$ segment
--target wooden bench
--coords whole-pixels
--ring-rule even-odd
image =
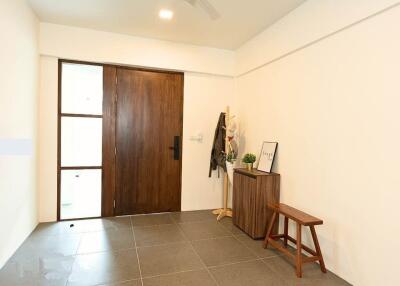
[[[294,208],[284,204],[269,205],[274,212],[268,228],[264,243],[264,248],[267,248],[268,244],[270,244],[289,257],[293,259],[296,265],[296,271],[297,277],[302,278],[302,264],[312,262],[318,261],[322,272],[326,273],[326,269],[314,226],[323,224],[323,221],[319,219]],[[312,237],[315,247],[315,251],[308,247],[302,244],[301,227],[304,226],[309,226],[311,231]],[[280,213],[285,217],[284,224],[284,234],[272,234],[272,231],[276,222],[276,218]],[[289,218],[297,223],[297,240],[288,235],[288,224]],[[296,254],[291,253],[287,248],[288,240],[297,245]],[[312,255],[310,256],[302,256],[302,249]],[[275,240],[283,238],[283,246]]]

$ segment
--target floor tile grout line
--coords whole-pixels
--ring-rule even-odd
[[[112,284],[106,284],[102,283],[94,285],[84,285],[87,286],[99,286],[112,285],[110,286],[117,285],[127,283],[140,280],[139,278],[135,278],[137,279],[132,279],[126,280],[115,282],[109,282]]]
[[[74,255],[65,256],[63,257],[68,257],[72,256],[74,257],[81,256],[85,256],[94,254],[109,253],[117,253],[125,251],[133,250],[137,247],[134,246],[133,247],[118,249],[111,249],[100,251],[96,251],[83,253],[79,253]]]
[[[232,235],[225,235],[227,236],[222,236],[207,238],[191,240],[186,240],[188,238],[185,236],[184,238],[185,240],[179,241],[172,242],[160,243],[149,245],[137,246],[137,248],[146,248],[155,247],[172,245],[177,244],[182,244],[189,243],[190,241],[194,242],[212,240],[217,240],[219,239],[232,237]],[[180,232],[183,232],[181,231],[183,230],[179,229]]]
[[[142,217],[150,215],[156,215],[154,216],[161,215],[168,215],[170,218],[172,222],[172,223],[159,224],[143,225],[133,225],[133,227],[137,227],[156,226],[167,225],[177,224],[177,225],[181,224],[192,223],[196,223],[208,221],[214,221],[214,219],[212,218],[203,219],[191,221],[176,221],[178,220],[174,219],[173,214],[177,212],[167,212],[169,213],[152,214],[134,215],[129,216],[131,219],[137,216]]]
[[[129,227],[125,226],[117,227],[112,226],[108,227],[102,227],[101,229],[97,229],[80,231],[74,231],[70,232],[66,231],[58,233],[50,234],[52,233],[46,234],[38,234],[39,236],[48,237],[56,237],[75,236],[89,234],[100,232],[105,232],[110,230],[111,229],[125,229],[130,228],[133,226],[131,224]],[[29,239],[31,235],[36,231],[34,230],[27,239]],[[59,222],[54,222],[57,223],[61,223]],[[40,239],[38,238],[33,238],[36,239]],[[83,221],[85,220],[80,220]]]
[[[173,214],[178,212],[170,212],[169,214],[171,218],[175,223],[179,225],[180,224],[191,223],[195,223],[208,221],[212,221],[216,220],[214,218],[210,218],[202,219],[191,221],[176,221],[178,220],[174,219]],[[212,210],[200,210],[198,211],[188,211],[189,212],[212,212]],[[186,213],[188,212],[186,211],[182,211],[178,213]]]
[[[143,279],[148,279],[150,278],[164,276],[176,274],[190,272],[196,271],[203,270],[207,271],[217,286],[219,285],[213,276],[209,271],[207,267],[199,255],[194,248],[191,242],[191,241],[186,235],[180,226],[180,223],[174,221],[170,213],[169,215],[174,222],[174,226],[175,224],[177,226],[179,231],[182,235],[184,237],[185,241],[181,241],[172,243],[168,243],[159,245],[143,246],[144,247],[142,248],[147,247],[159,246],[175,244],[185,244],[190,246],[190,247],[198,258],[203,266],[202,268],[196,269],[187,270],[176,272],[162,274],[150,276],[143,276],[141,273],[142,282],[142,286],[143,286]],[[204,240],[211,240],[209,239],[201,239]],[[142,247],[136,247],[137,249]],[[212,238],[210,239],[214,239],[216,238]],[[152,225],[155,226],[157,225]]]
[[[133,226],[132,217],[131,215],[130,217],[131,229],[134,241],[135,251],[136,253],[138,266],[140,279],[141,285],[144,286],[142,274],[141,269],[140,261],[139,257],[138,250],[136,243],[136,239]]]
[[[197,239],[189,240],[195,242],[200,241],[211,240],[215,240],[225,238],[232,237],[232,235],[230,234],[228,235],[218,236],[207,238]]]
[[[234,235],[231,234],[227,235],[221,236],[206,238],[190,240],[186,240],[178,241],[174,242],[160,243],[149,245],[138,246],[136,242],[133,247],[129,247],[120,249],[109,249],[98,251],[93,251],[81,253],[78,253],[79,247],[79,245],[77,251],[73,254],[65,256],[63,257],[73,257],[87,255],[102,253],[115,252],[120,252],[128,250],[132,250],[136,248],[147,248],[161,246],[166,246],[170,245],[179,244],[189,243],[190,241],[194,242],[212,240],[216,240],[231,237]],[[181,232],[185,239],[189,239],[187,237],[183,235],[183,231],[178,227],[180,232]],[[135,242],[136,240],[136,234],[135,236]],[[132,229],[133,231],[134,233],[134,229]]]
[[[189,270],[185,270],[173,272],[160,274],[147,276],[144,276],[143,279],[148,279],[160,277],[165,276],[174,275],[184,273],[199,271],[206,270],[206,267],[204,267],[202,268]]]
[[[174,225],[178,226],[182,224],[192,224],[204,222],[205,221],[198,221],[196,222],[191,222],[179,223],[175,223],[169,224],[171,223],[165,224],[159,224],[143,225],[138,225],[132,227],[134,228],[148,228],[155,227],[170,226]]]
[[[267,260],[279,257],[283,257],[284,254],[278,254],[278,255],[270,257],[265,258],[260,261],[268,268],[268,269],[274,273],[279,277],[286,283],[289,283],[290,281],[290,279],[289,279],[276,270],[271,267],[267,262]],[[289,245],[288,245],[289,247],[291,246]]]
[[[248,235],[245,233],[241,233],[243,234],[236,235],[232,233],[232,236],[240,243],[253,253],[255,256],[260,258],[263,259],[277,257],[282,256],[280,255],[279,254],[267,257],[260,257],[254,250],[249,247],[243,242],[238,239],[238,236],[244,236]],[[224,225],[223,226],[229,231],[228,227]]]
[[[283,280],[286,284],[288,281],[288,279],[283,275],[268,265],[264,260],[264,259],[260,261],[271,271],[276,275],[282,279],[282,282]]]
[[[79,240],[78,246],[75,252],[75,256],[80,255],[78,254],[83,238],[83,236],[85,235],[81,234]]]
[[[185,240],[181,241],[179,241],[167,243],[162,243],[149,245],[141,246],[137,246],[138,249],[148,248],[155,247],[170,246],[180,244],[184,244],[189,242]]]
[[[237,241],[247,249],[254,255],[257,257],[259,257],[259,254],[258,256],[256,252],[249,247],[243,242],[241,241],[232,233],[233,238]],[[225,227],[229,232],[229,230],[227,226],[223,225],[223,227]]]
[[[235,240],[239,242],[241,244],[252,253],[257,257],[261,258],[254,250],[247,246],[244,242],[240,240],[234,235],[235,236],[233,236]]]
[[[159,226],[172,225],[176,225],[176,223],[166,223],[164,224],[158,224],[142,225],[132,225],[132,228],[145,227],[154,227]]]
[[[199,254],[196,250],[192,242],[192,241],[189,240],[189,243],[193,251],[199,259],[205,268],[207,272],[214,282],[216,286],[220,286],[220,285],[214,276],[211,272],[207,267],[207,266]],[[188,239],[188,238],[185,233],[184,233],[182,229],[181,230],[184,236]],[[179,223],[178,226],[180,229]]]
[[[275,258],[280,256],[276,256],[274,257],[270,257],[266,259],[262,259],[261,262],[271,271],[281,279],[287,284],[290,282],[290,278],[288,278],[284,275],[278,271],[272,268],[266,261],[267,260],[270,258]],[[293,272],[294,276],[295,275],[294,273],[296,272]]]
[[[72,275],[74,264],[75,266],[76,261],[76,257],[77,257],[80,246],[83,239],[83,234],[79,234],[79,242],[75,252],[74,251],[74,255],[72,255],[73,259],[73,263],[72,264],[69,272],[65,283],[64,286],[68,286],[70,277]],[[67,256],[70,257],[72,256]],[[64,257],[66,257],[65,255]]]
[[[175,225],[178,225],[178,223],[174,218],[172,215],[172,213],[169,213],[169,217]]]
[[[187,243],[189,242],[188,238],[185,235],[183,231],[179,226],[179,224],[175,223],[171,225],[173,225],[177,227],[179,232],[185,240],[183,241],[178,241],[170,243],[158,244],[151,245],[147,246],[138,247],[136,248],[141,248],[157,246],[161,246],[177,244],[183,243],[182,244]],[[174,221],[171,215],[171,213],[168,213],[169,216],[172,221]],[[136,242],[136,239],[135,240]]]
[[[285,283],[288,282],[284,279],[275,271],[267,264],[265,260],[268,259],[272,258],[279,257],[279,255],[268,257],[261,257],[253,250],[249,247],[243,242],[236,237],[240,235],[236,235],[232,234],[233,238],[241,244],[253,254],[255,255],[256,259],[254,259],[243,261],[227,264],[223,265],[213,266],[208,267],[212,269],[226,266],[233,265],[241,263],[245,263],[255,261],[259,261],[263,264],[270,270],[281,278]],[[225,227],[229,230],[227,226],[223,225]],[[245,232],[244,234],[240,234],[242,235],[246,235]]]
[[[216,266],[212,266],[209,268],[215,268],[224,266],[229,265],[233,265],[235,264],[248,262],[253,261],[260,261],[260,259],[262,263],[264,258],[259,256],[256,252],[249,247],[243,242],[238,239],[236,235],[231,232],[232,233],[232,237],[242,245],[253,254],[256,258],[257,259],[253,259],[244,261],[242,261],[228,264]],[[224,228],[229,231],[228,226],[226,226],[222,223],[221,223]],[[240,235],[247,235],[244,233]]]
[[[177,224],[174,223],[168,223],[163,224],[157,224],[141,225],[134,225],[133,227],[134,229],[143,228],[161,227],[166,226],[173,226]]]
[[[251,262],[255,261],[259,261],[264,259],[265,258],[256,257],[252,259],[250,259],[234,262],[229,263],[225,263],[218,265],[208,266],[209,269],[212,269],[224,267],[238,264]]]
[[[74,235],[78,235],[95,232],[100,232],[105,231],[111,228],[119,229],[124,228],[136,227],[157,226],[166,225],[166,224],[170,225],[184,223],[200,222],[204,221],[213,220],[211,219],[206,219],[193,221],[183,222],[179,222],[174,219],[172,215],[174,213],[163,213],[159,214],[151,214],[135,215],[119,216],[114,218],[129,218],[130,222],[129,226],[116,226],[104,227],[104,226],[98,229],[90,230],[86,230],[70,232],[67,231],[59,233],[55,233],[43,234],[44,237],[53,236]],[[170,218],[172,223],[157,224],[145,225],[134,225],[131,219],[138,216],[141,217],[149,216],[150,215],[168,215]],[[62,224],[73,223],[78,223],[85,220],[81,220],[77,221],[72,221],[50,222],[49,224]],[[40,231],[35,229],[36,230],[33,230],[31,234]],[[99,218],[95,220],[100,220],[105,218]],[[38,225],[42,224],[46,224],[48,223],[41,223]]]
[[[205,220],[191,221],[177,222],[177,224],[197,224],[207,222],[213,222],[216,220],[212,219],[203,219]]]
[[[240,263],[244,263],[254,261],[258,261],[263,259],[254,253],[254,251],[252,250],[243,243],[237,239],[233,233],[229,231],[228,227],[221,223],[222,227],[229,233],[229,235],[195,240],[190,240],[187,236],[183,231],[181,224],[191,223],[195,223],[207,221],[214,221],[210,219],[205,220],[192,222],[187,222],[183,223],[175,222],[179,230],[184,237],[188,241],[177,242],[173,244],[180,243],[184,244],[185,243],[189,244],[192,249],[203,265],[204,268],[198,269],[199,270],[206,270],[216,284],[219,285],[215,278],[210,271],[209,268],[214,268],[237,264]],[[254,255],[254,259],[245,260],[237,262],[231,263],[226,263],[219,265],[208,267],[197,252],[191,242],[200,241],[214,240],[226,238],[232,237],[240,243]],[[141,278],[148,279],[146,278],[156,277],[175,274],[179,273],[183,273],[197,270],[187,270],[188,271],[183,271],[164,274],[157,275],[146,277]],[[161,246],[159,245],[152,245],[150,246],[145,246],[143,247]],[[163,245],[169,245],[168,244],[161,244]],[[136,247],[139,248],[141,247]]]

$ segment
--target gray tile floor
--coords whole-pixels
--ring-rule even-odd
[[[317,264],[307,264],[304,268],[304,278],[296,279],[293,264],[274,250],[262,248],[262,242],[252,240],[233,225],[231,219],[225,218],[220,222],[216,222],[215,217],[210,211],[196,211],[176,213],[112,218],[40,224],[0,271],[0,286],[26,285],[33,286],[90,286],[94,285],[133,286],[220,286],[303,285],[350,285],[331,273],[322,274]]]

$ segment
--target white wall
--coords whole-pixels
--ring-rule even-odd
[[[233,73],[233,52],[138,38],[94,31],[47,24],[41,24],[40,96],[39,139],[40,144],[39,165],[40,212],[39,217],[40,222],[56,220],[57,200],[57,84],[57,58],[62,58],[137,66],[143,66],[185,71],[184,90],[184,111],[182,179],[182,210],[218,208],[222,206],[222,178],[208,178],[209,157],[215,128],[219,114],[227,104],[232,104],[234,85],[234,78],[228,75]],[[198,143],[188,139],[198,132],[202,133],[204,137],[203,143]],[[73,42],[78,44],[68,45],[64,42]],[[138,57],[137,53],[142,53],[143,57]],[[101,42],[101,50],[97,48]],[[79,41],[75,38],[70,37],[79,37]],[[118,49],[117,44],[122,44]]]
[[[216,76],[193,73],[185,73],[184,104],[183,139],[182,186],[182,210],[193,210],[218,208],[222,206],[223,193],[222,174],[218,179],[218,171],[213,171],[211,180],[208,176],[211,149],[214,137],[214,133],[220,112],[224,111],[227,104],[233,105],[234,80],[229,77]],[[203,143],[190,140],[189,137],[199,133],[203,134]]]
[[[0,74],[0,112],[1,116],[0,125],[0,201],[0,268],[29,234],[37,224],[36,149],[37,98],[38,54],[38,23],[35,16],[23,0],[14,1],[0,1],[0,61],[1,65]],[[12,146],[5,146],[5,142],[9,142]],[[23,145],[18,149],[19,142]]]
[[[39,128],[38,132],[39,150],[39,156],[38,160],[39,166],[39,172],[38,176],[39,184],[39,222],[50,221],[55,221],[57,217],[57,125],[58,87],[58,59],[53,57],[46,57],[40,56],[39,107]]]
[[[317,228],[327,267],[354,285],[400,285],[396,259],[396,245],[400,232],[398,204],[400,200],[398,166],[400,159],[399,113],[400,99],[399,77],[400,73],[400,6],[394,7],[309,45],[313,41],[383,9],[396,1],[310,0],[244,46],[238,52],[238,71],[244,74],[236,79],[237,97],[242,130],[245,137],[243,151],[259,153],[262,140],[279,141],[277,164],[275,170],[282,174],[281,201],[324,219],[324,225]],[[310,233],[304,231],[309,243]]]
[[[70,59],[106,63],[148,67],[173,70],[197,72],[232,76],[234,73],[234,52],[225,50],[184,44],[131,36],[80,28],[44,23],[40,23],[40,49],[41,55],[59,57]]]
[[[303,4],[273,25],[258,35],[247,42],[235,52],[236,75],[241,75],[249,71],[276,60],[301,48],[308,45],[314,41],[325,37],[355,23],[397,3],[397,0],[308,0]]]

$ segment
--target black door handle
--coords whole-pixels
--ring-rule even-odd
[[[174,150],[174,160],[179,160],[180,158],[180,136],[174,136],[174,146],[170,146],[169,148],[170,150]]]

